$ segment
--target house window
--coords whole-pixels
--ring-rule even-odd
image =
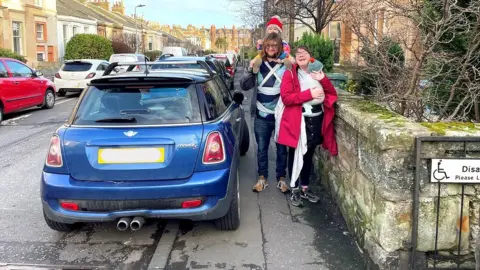
[[[37,61],[41,62],[45,61],[44,60],[45,53],[41,52],[37,52]]]
[[[341,23],[339,22],[330,22],[329,29],[329,35],[330,39],[340,39],[341,37]]]
[[[89,27],[84,27],[84,33],[89,33]]]
[[[63,25],[63,41],[65,46],[68,40],[68,27],[67,25]]]
[[[41,45],[37,45],[37,53],[36,51],[37,60],[38,62],[42,62],[46,60],[45,58],[46,54],[45,51],[45,46]]]
[[[78,32],[78,27],[77,26],[73,26],[72,31],[72,36],[75,36]]]
[[[35,5],[37,6],[41,6],[39,7],[43,6],[43,0],[35,0]]]
[[[36,23],[36,39],[41,41],[45,41],[46,40],[45,29],[45,23]]]
[[[149,50],[152,51],[153,49],[153,41],[152,37],[149,37],[148,40],[149,44],[148,47],[149,45]]]
[[[13,42],[13,50],[15,53],[22,54],[22,23],[20,22],[14,22],[16,21],[12,22]]]

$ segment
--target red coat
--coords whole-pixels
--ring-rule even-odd
[[[293,65],[291,72],[287,70],[283,76],[281,86],[281,98],[285,106],[280,123],[279,132],[277,142],[281,144],[294,148],[298,147],[298,142],[300,134],[302,111],[302,104],[313,99],[310,91],[308,90],[302,92],[300,86],[297,70],[297,65]],[[335,112],[334,103],[338,100],[338,96],[334,86],[327,77],[320,81],[325,93],[323,125],[321,133],[323,137],[323,142],[322,147],[330,152],[334,156],[338,155],[337,145],[335,136],[334,123]]]

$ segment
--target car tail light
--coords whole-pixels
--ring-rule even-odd
[[[55,73],[55,78],[61,79],[61,77],[59,73],[57,73],[59,72]]]
[[[202,200],[197,199],[195,200],[190,200],[182,202],[182,208],[194,208],[200,206],[202,204]]]
[[[63,164],[61,150],[60,142],[60,138],[57,136],[53,136],[51,139],[46,162],[46,165],[52,167],[61,167]]]
[[[95,77],[96,73],[95,72],[91,72],[93,73],[88,74],[85,79],[90,79],[94,77]]]
[[[77,203],[71,202],[61,202],[60,205],[63,209],[73,211],[78,211],[79,209],[79,207]]]
[[[208,135],[206,144],[203,157],[203,163],[206,164],[211,164],[220,163],[224,161],[225,159],[225,154],[223,142],[222,138],[219,132],[213,132]]]

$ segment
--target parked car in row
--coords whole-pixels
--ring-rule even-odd
[[[143,54],[131,54],[125,53],[127,54],[112,54],[109,59],[109,63],[113,63],[116,62],[121,63],[142,62],[149,62],[150,60],[148,57]],[[127,71],[126,70],[126,66],[120,65],[115,70],[115,72],[119,73]],[[137,71],[144,71],[147,67],[144,65],[138,65],[132,70]]]
[[[68,121],[53,133],[48,151],[41,179],[41,196],[45,221],[52,230],[67,231],[74,229],[74,223],[116,221],[118,230],[139,230],[147,218],[165,218],[199,220],[214,220],[217,227],[223,230],[236,230],[240,224],[239,157],[247,153],[249,146],[249,132],[242,105],[244,97],[241,91],[232,94],[225,86],[219,74],[213,72],[205,61],[193,61],[183,60],[187,68],[152,69],[147,72],[128,72],[109,75],[118,64],[112,62],[102,78],[93,80],[80,97]],[[146,63],[152,66],[172,64],[167,62]],[[188,68],[195,65],[201,66],[205,69]]]
[[[231,61],[230,58],[227,54],[212,54],[208,56],[224,62],[226,68],[232,77],[236,76],[235,75],[235,68],[233,64],[233,57]]]
[[[69,92],[80,92],[87,87],[87,85],[91,80],[96,79],[101,77],[109,64],[106,60],[82,59],[77,60],[66,60],[55,75],[54,82],[58,91],[58,96],[65,96]]]
[[[54,84],[49,80],[43,77],[41,72],[35,71],[23,63],[17,60],[9,58],[0,58],[0,123],[3,119],[4,115],[32,107],[38,106],[47,109],[53,108],[55,104],[55,97],[56,89]]]
[[[197,64],[182,64],[181,62],[189,61],[203,61],[207,63],[212,71],[220,75],[229,90],[234,90],[234,79],[226,69],[224,64],[220,61],[219,61],[212,57],[206,56],[208,57],[175,57],[171,55],[167,55],[157,61],[158,62],[180,62],[175,64],[167,65],[152,65],[151,70],[160,69],[183,68],[203,69],[203,67]]]

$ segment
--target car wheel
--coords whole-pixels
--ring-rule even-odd
[[[4,113],[3,110],[3,108],[0,104],[0,124],[2,122]]]
[[[43,213],[45,221],[50,229],[61,232],[69,232],[71,231],[75,228],[75,224],[70,224],[57,222],[50,219],[44,214]]]
[[[229,230],[229,231],[238,229],[240,225],[240,194],[239,181],[240,181],[238,168],[237,171],[237,177],[233,192],[233,198],[228,212],[225,216],[221,218],[216,220],[215,223],[216,227],[220,230]]]
[[[243,122],[243,126],[244,126],[243,130],[242,139],[240,143],[240,154],[241,156],[245,156],[248,151],[250,142],[250,136],[248,126],[244,118]]]
[[[43,108],[46,109],[50,109],[54,107],[55,103],[55,95],[53,91],[54,90],[48,89],[45,94]]]
[[[62,89],[60,89],[57,93],[58,96],[60,97],[64,97],[66,95],[66,91]]]

